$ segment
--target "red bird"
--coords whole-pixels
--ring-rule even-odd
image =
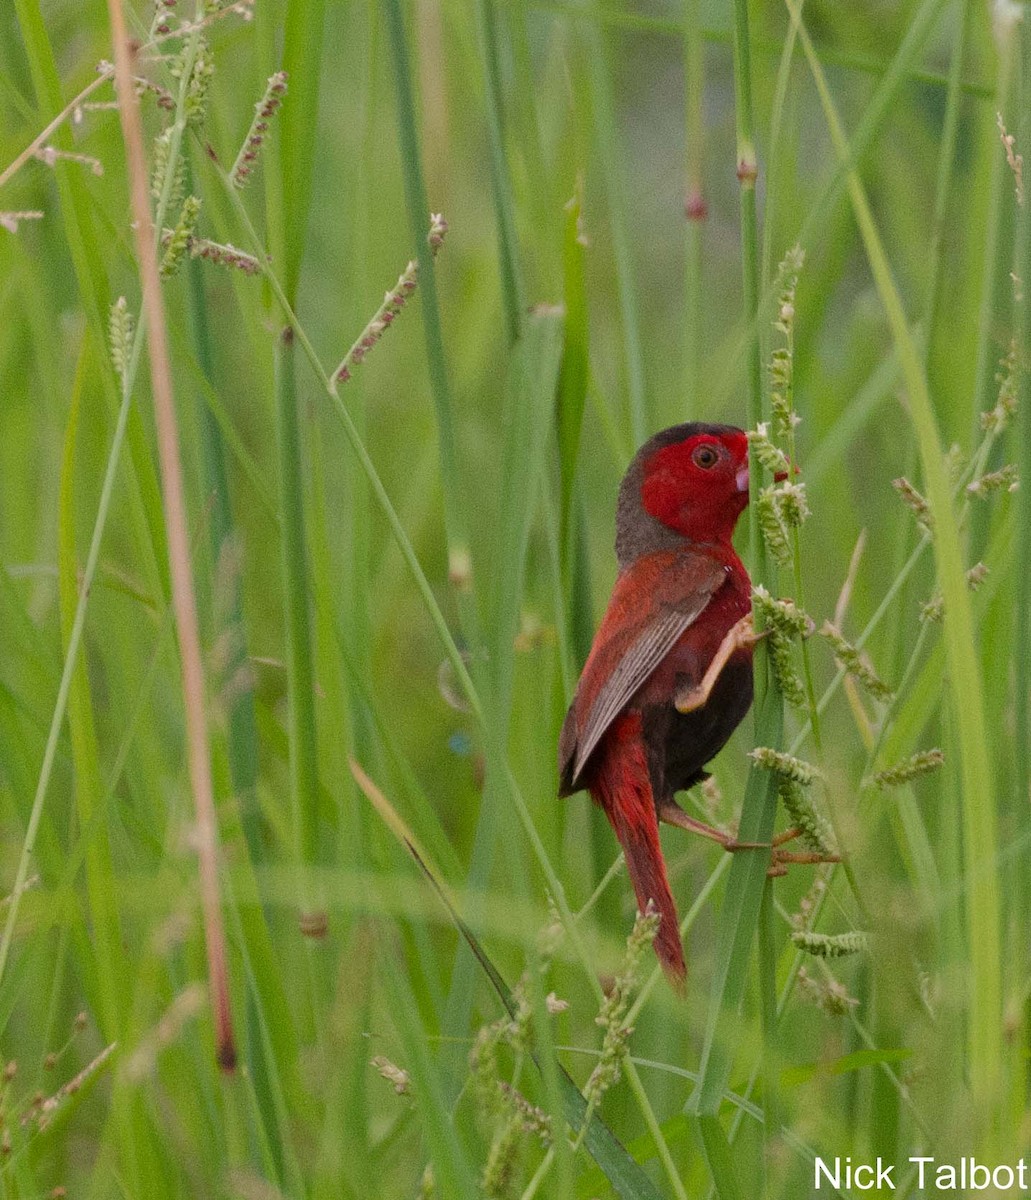
[[[736,521],[748,503],[748,444],[744,431],[730,426],[688,423],[659,432],[638,451],[621,483],[616,518],[617,581],[561,732],[559,745],[560,797],[586,788],[604,811],[624,851],[640,911],[652,900],[661,917],[654,950],[671,980],[679,986],[687,976],[676,908],[668,882],[657,829],[660,820],[713,837],[732,850],[738,843],[684,813],[673,796],[707,778],[704,767],[726,743],[752,702],[751,580],[731,543]]]

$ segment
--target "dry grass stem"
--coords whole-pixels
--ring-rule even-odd
[[[225,938],[220,907],[217,855],[217,828],[207,731],[205,691],[197,611],[190,560],[185,498],[163,300],[148,193],[148,177],[138,99],[133,82],[133,62],[121,0],[107,0],[115,55],[116,87],[126,151],[132,213],[141,280],[143,308],[147,318],[147,337],[166,525],[173,606],[179,642],[190,783],[195,805],[197,846],[211,998],[218,1062],[228,1072],[236,1067],[236,1050],[230,1003]]]

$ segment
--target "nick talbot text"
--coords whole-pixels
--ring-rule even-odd
[[[950,1162],[941,1161],[931,1156],[913,1156],[908,1159],[907,1179],[913,1176],[917,1188],[945,1192],[969,1193],[993,1189],[997,1193],[1011,1191],[1024,1192],[1028,1189],[1026,1160],[1022,1158],[1014,1164],[987,1165],[970,1156]],[[874,1161],[854,1162],[850,1156],[826,1159],[816,1156],[814,1166],[814,1188],[818,1191],[823,1187],[861,1191],[894,1191],[897,1164],[878,1156]]]

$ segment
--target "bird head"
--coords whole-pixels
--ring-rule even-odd
[[[617,517],[617,555],[621,565],[653,550],[674,548],[685,540],[695,543],[729,543],[739,516],[748,503],[748,444],[745,432],[733,426],[687,423],[662,431],[643,445],[632,462],[621,485]]]

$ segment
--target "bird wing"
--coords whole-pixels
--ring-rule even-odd
[[[604,618],[596,636],[560,737],[559,756],[562,795],[575,790],[582,770],[607,729],[685,631],[697,619],[727,577],[727,566],[707,555],[680,551],[651,554],[630,565],[618,578]]]

